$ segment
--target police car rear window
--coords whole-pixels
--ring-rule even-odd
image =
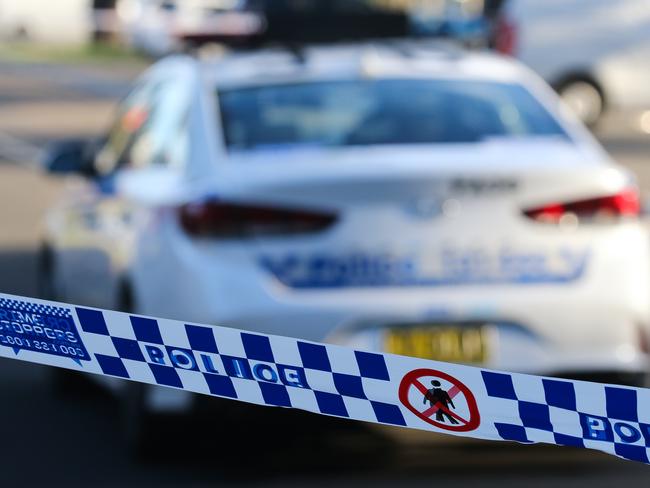
[[[390,79],[323,82],[263,86],[220,91],[218,96],[226,144],[232,150],[253,150],[307,146],[325,146],[329,147],[375,145],[468,143],[477,143],[490,138],[560,137],[569,138],[555,118],[522,86],[515,84],[461,80]]]

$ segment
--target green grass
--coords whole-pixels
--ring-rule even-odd
[[[149,61],[144,57],[133,51],[121,46],[106,44],[93,44],[85,46],[62,46],[28,43],[0,43],[0,59],[29,62],[49,62],[79,64],[86,64],[95,62],[105,64],[110,62],[139,64],[146,65]]]

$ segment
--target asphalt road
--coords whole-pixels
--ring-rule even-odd
[[[591,488],[621,485],[648,486],[650,469],[642,465],[624,461],[595,452],[540,446],[456,442],[448,437],[417,436],[418,443],[406,447],[385,432],[377,432],[356,423],[332,420],[298,412],[241,406],[226,415],[211,410],[192,421],[161,423],[146,455],[136,458],[124,447],[118,404],[103,392],[90,388],[84,395],[63,395],[54,391],[47,368],[0,359],[0,457],[1,483],[5,486],[212,486],[228,484],[269,485],[305,485],[439,486],[530,487],[543,486]],[[35,256],[43,213],[61,191],[64,183],[47,178],[30,168],[46,142],[64,137],[94,135],[107,125],[114,100],[123,94],[135,73],[127,67],[73,67],[0,62],[0,291],[28,295],[36,294]],[[629,114],[612,115],[599,130],[599,137],[621,162],[637,172],[645,193],[650,195],[650,137],[636,130],[636,119]],[[413,441],[413,435],[399,431]]]

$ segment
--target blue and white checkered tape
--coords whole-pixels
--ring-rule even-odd
[[[546,443],[595,449],[640,462],[650,463],[650,390],[484,370],[480,368],[365,351],[221,327],[141,317],[123,313],[78,307],[28,298],[0,295],[0,356],[120,378],[263,405],[296,408],[326,415],[489,440],[509,440],[524,443]]]

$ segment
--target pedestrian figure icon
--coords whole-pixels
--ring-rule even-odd
[[[481,418],[477,402],[471,390],[462,382],[456,378],[442,371],[424,368],[419,368],[406,373],[400,382],[399,391],[400,402],[413,414],[421,420],[439,429],[457,432],[467,432],[475,430],[480,426]]]
[[[445,423],[445,417],[452,424],[456,424],[460,423],[449,413],[449,405],[454,409],[456,408],[448,392],[441,388],[441,383],[434,379],[431,383],[433,387],[425,393],[423,403],[425,404],[429,402],[431,407],[438,407],[437,411],[435,412],[437,421]]]

